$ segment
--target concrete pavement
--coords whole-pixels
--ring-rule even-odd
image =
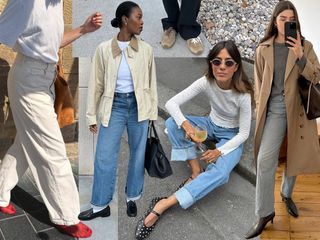
[[[170,240],[183,239],[187,240],[202,239],[208,239],[231,240],[244,239],[243,236],[255,220],[254,211],[254,199],[255,195],[254,186],[234,171],[230,177],[229,183],[215,190],[187,210],[183,210],[178,206],[174,207],[163,215],[149,239],[152,240]],[[190,174],[189,170],[184,162],[172,162],[174,174],[167,178],[162,180],[146,176],[145,180],[144,197],[137,202],[138,208],[138,215],[135,219],[127,217],[124,190],[127,169],[128,153],[127,148],[122,146],[122,157],[119,162],[119,176],[118,195],[119,240],[129,240],[134,239],[135,226],[138,220],[142,217],[149,206],[151,199],[157,196],[168,196],[172,194],[180,183]],[[157,127],[161,142],[168,156],[170,156],[170,144],[167,137],[163,132],[164,126],[164,120],[159,118],[157,122]]]

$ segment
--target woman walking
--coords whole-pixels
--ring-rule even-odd
[[[71,236],[84,238],[92,235],[91,229],[81,222],[79,222],[78,215],[80,211],[79,198],[70,163],[67,157],[65,146],[54,109],[54,99],[55,95],[54,84],[59,48],[67,45],[86,33],[92,32],[100,28],[102,21],[101,14],[97,13],[89,17],[83,25],[68,32],[64,33],[63,11],[63,1],[58,0],[36,1],[19,1],[9,0],[4,10],[0,16],[0,42],[14,49],[17,53],[15,61],[9,72],[8,81],[8,95],[17,133],[14,142],[2,160],[0,166],[0,212],[11,215],[17,213],[14,207],[10,202],[11,192],[29,166],[42,198],[48,210],[50,219],[58,230]]]

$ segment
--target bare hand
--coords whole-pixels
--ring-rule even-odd
[[[297,39],[293,38],[289,36],[288,39],[291,41],[286,41],[291,47],[288,48],[292,50],[293,50],[294,53],[298,59],[301,59],[303,55],[303,49],[301,43],[301,36],[299,32],[297,30]]]
[[[92,124],[94,125],[90,125],[89,128],[90,132],[94,133],[92,134],[97,134],[98,130],[97,124]]]
[[[83,29],[83,33],[88,33],[93,32],[97,30],[101,27],[103,22],[101,13],[97,12],[87,18],[84,24],[82,25]]]
[[[215,161],[217,160],[220,155],[221,157],[221,152],[217,149],[213,149],[215,150],[208,150],[202,154],[202,155],[200,159],[201,160],[205,161],[207,163],[217,162]]]

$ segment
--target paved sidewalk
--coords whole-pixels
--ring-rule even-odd
[[[12,201],[18,212],[13,216],[7,215],[0,213],[0,240],[34,240],[38,239],[49,240],[70,240],[75,238],[64,235],[54,228],[49,218],[48,212],[43,202],[32,176],[30,170],[27,170],[26,174],[21,178],[17,186],[12,190]],[[77,151],[77,141],[72,143],[67,143],[67,151],[73,170],[75,178],[77,180],[78,167],[76,155]]]
[[[229,183],[215,190],[207,196],[195,204],[187,210],[183,210],[178,206],[174,207],[163,215],[149,239],[152,240],[171,240],[182,239],[186,240],[203,239],[236,240],[242,238],[255,219],[254,212],[254,186],[235,172],[232,172]],[[124,195],[125,177],[119,178],[118,192],[119,196],[118,204],[119,224],[119,240],[133,240],[137,221],[142,217],[149,206],[151,199],[157,196],[167,196],[172,194],[183,179],[189,176],[189,170],[184,162],[172,162],[174,174],[167,178],[162,180],[148,177],[146,173],[144,195],[137,203],[138,207],[138,215],[135,219],[127,217],[126,212],[125,196]],[[157,122],[157,127],[161,142],[169,158],[171,145],[170,144],[167,137],[164,133],[164,120],[159,118]],[[123,155],[119,162],[119,176],[126,176],[127,168],[127,156]]]

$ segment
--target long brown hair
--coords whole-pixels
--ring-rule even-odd
[[[227,41],[221,41],[216,44],[210,51],[206,59],[207,65],[208,65],[208,69],[205,75],[207,78],[209,82],[211,82],[215,81],[215,76],[214,78],[213,71],[211,61],[212,60],[217,57],[220,52],[222,49],[226,49],[228,53],[235,62],[237,63],[238,67],[237,71],[233,74],[231,85],[231,88],[240,93],[250,93],[251,97],[252,100],[254,92],[252,84],[249,79],[243,68],[240,52],[234,42],[230,40]]]
[[[265,36],[260,40],[260,43],[264,42],[274,36],[277,36],[278,34],[278,30],[275,24],[276,19],[278,15],[282,12],[286,10],[292,10],[294,13],[296,25],[299,32],[302,40],[304,39],[302,36],[300,24],[297,11],[295,7],[291,1],[287,0],[280,0],[275,7],[273,11],[272,16],[265,32]]]

